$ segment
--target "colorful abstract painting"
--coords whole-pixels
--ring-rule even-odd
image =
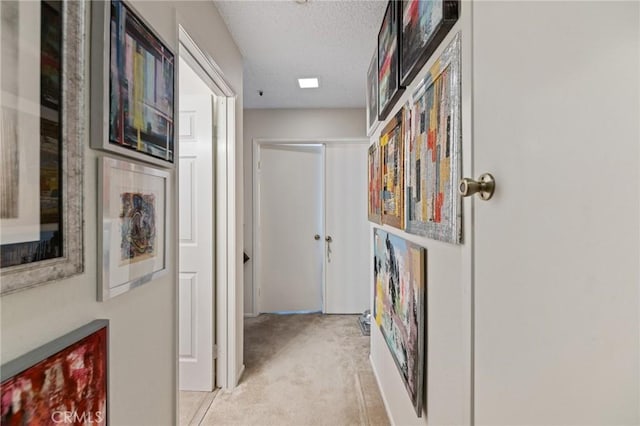
[[[458,243],[462,242],[461,217],[461,199],[457,192],[457,185],[460,179],[461,159],[461,103],[460,38],[457,34],[413,96],[412,117],[409,134],[407,187],[405,196],[407,201],[407,231],[445,242]]]
[[[368,156],[368,219],[373,222],[381,224],[381,182],[380,147],[378,142],[376,141],[369,147]]]
[[[415,76],[433,53],[454,24],[458,18],[459,0],[402,0],[401,14],[400,79],[402,85],[409,85]]]
[[[112,143],[165,160],[172,163],[174,154],[174,55],[131,9],[120,0],[111,0],[110,81],[109,141]]]
[[[390,0],[388,4],[378,36],[378,53],[377,57],[378,85],[378,112],[380,121],[384,121],[403,90],[399,84],[398,61],[398,17],[397,4],[395,0]]]
[[[3,375],[1,387],[1,425],[52,425],[56,424],[91,425],[107,425],[107,326],[105,325],[96,331],[18,372],[7,378]],[[25,358],[38,357],[43,350],[46,354],[46,346],[29,354]],[[20,359],[12,365],[3,365],[3,371],[13,370],[15,365],[20,365]]]
[[[379,229],[374,229],[374,283],[375,287],[374,318],[383,335],[405,385],[410,398],[419,417],[422,415],[424,382],[426,329],[425,325],[426,313],[426,250],[399,237]]]
[[[155,194],[132,193],[127,192],[121,194],[121,257],[122,264],[136,262],[148,259],[156,255],[156,219]]]
[[[382,193],[381,197],[382,209],[381,213],[382,217],[382,223],[386,224],[402,229],[404,224],[404,151],[403,128],[403,111],[394,116],[383,130],[380,139],[382,178]]]

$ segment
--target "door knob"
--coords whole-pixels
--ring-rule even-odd
[[[321,238],[319,234],[315,234],[314,237],[314,239],[317,240],[315,241],[320,240],[320,238]]]
[[[332,238],[331,236],[327,236],[325,239],[325,241],[330,243],[331,241],[332,243]]]
[[[495,188],[495,178],[489,173],[484,173],[479,177],[478,181],[468,178],[464,178],[460,180],[458,188],[459,194],[465,198],[477,193],[482,200],[490,200],[494,194]]]

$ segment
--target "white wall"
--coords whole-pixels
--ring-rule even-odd
[[[425,355],[427,366],[425,383],[426,403],[426,414],[418,418],[387,345],[378,327],[374,324],[371,329],[371,360],[391,422],[395,425],[462,425],[471,423],[471,319],[472,305],[470,280],[471,274],[471,240],[469,232],[465,231],[463,244],[459,245],[445,243],[407,233],[388,226],[381,226],[386,230],[427,249],[427,341]],[[405,103],[429,69],[458,31],[462,37],[462,148],[463,176],[472,176],[470,156],[471,150],[471,77],[470,69],[471,51],[469,2],[461,2],[461,14],[459,20],[398,101],[385,122],[378,126],[372,138],[378,138],[383,127]],[[470,203],[463,203],[463,229],[470,230],[472,213]],[[373,266],[371,269],[371,282],[373,282]]]
[[[96,318],[110,319],[110,354],[109,391],[110,423],[116,425],[169,425],[177,422],[177,390],[176,280],[177,268],[175,244],[167,244],[168,266],[169,274],[130,292],[103,303],[96,302],[97,262],[97,160],[99,152],[89,148],[88,131],[84,163],[84,226],[85,272],[78,276],[0,298],[1,320],[1,363],[6,362]],[[238,95],[237,110],[237,130],[238,212],[242,213],[242,58],[212,2],[157,1],[137,1],[133,4],[177,53],[177,22],[181,23],[203,50],[209,53],[221,67],[229,83]],[[242,261],[237,264],[240,332],[242,328]],[[172,172],[171,185],[172,197],[170,208],[176,211],[176,173]],[[177,238],[175,214],[168,224],[170,236]],[[240,334],[238,353],[238,365],[242,365],[242,339]],[[239,248],[242,240],[242,229],[239,225],[237,235]],[[88,129],[88,111],[84,119]]]
[[[366,138],[365,120],[365,109],[246,109],[244,113],[244,224],[244,248],[249,257],[253,258],[253,139],[258,138],[308,139],[319,138]],[[253,314],[253,259],[245,263],[244,276],[244,313]]]

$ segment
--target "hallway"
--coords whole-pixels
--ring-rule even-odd
[[[180,414],[181,424],[226,425],[388,425],[389,421],[369,361],[369,338],[361,335],[356,316],[346,315],[275,315],[265,314],[258,317],[245,319],[245,355],[246,370],[238,387],[230,393],[218,392],[201,420],[195,414],[204,412],[202,405],[208,404],[211,399],[206,393],[181,393]]]

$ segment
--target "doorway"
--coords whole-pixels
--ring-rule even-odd
[[[256,139],[254,143],[254,268],[253,311],[255,315],[265,312],[313,312],[349,314],[360,313],[370,306],[368,259],[369,230],[366,208],[366,171],[368,139],[318,140],[278,140]]]
[[[235,204],[232,196],[235,180],[235,95],[225,80],[219,68],[210,57],[202,52],[180,25],[179,30],[179,79],[180,139],[178,155],[179,233],[179,270],[177,294],[178,306],[178,386],[180,390],[210,392],[217,388],[232,388],[237,382],[235,302],[235,284],[234,275],[236,259],[234,248]]]

